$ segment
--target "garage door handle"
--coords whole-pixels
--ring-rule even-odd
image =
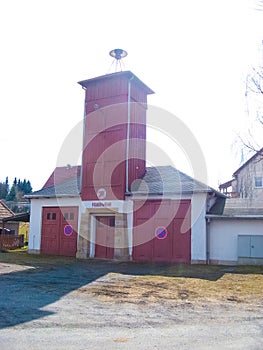
[[[251,245],[251,248],[254,248],[254,245]]]

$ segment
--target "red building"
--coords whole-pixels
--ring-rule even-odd
[[[206,262],[206,232],[205,213],[225,198],[223,195],[170,166],[156,167],[146,167],[146,130],[147,96],[154,92],[130,71],[124,71],[78,82],[85,90],[85,114],[83,126],[84,132],[82,162],[82,167],[64,168],[57,168],[42,189],[30,195],[31,201],[31,232],[28,250],[36,253],[41,252],[49,254],[72,255],[81,258],[131,259],[135,260],[177,262]]]

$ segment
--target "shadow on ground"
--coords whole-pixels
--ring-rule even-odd
[[[263,274],[263,266],[239,266],[235,267],[223,266],[189,265],[178,265],[104,261],[92,260],[77,260],[73,258],[36,256],[31,256],[25,253],[0,253],[0,264],[4,273],[0,274],[0,289],[1,293],[0,304],[0,328],[13,326],[41,318],[50,315],[51,313],[41,309],[44,307],[55,302],[65,295],[111,272],[126,274],[133,276],[138,275],[153,275],[175,277],[199,278],[211,281],[215,281],[220,278],[226,273],[248,273]],[[22,265],[20,267],[29,267],[26,270],[16,271],[5,273],[12,264]]]

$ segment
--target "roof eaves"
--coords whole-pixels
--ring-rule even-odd
[[[252,219],[263,220],[263,215],[223,215],[207,214],[206,217],[208,219],[216,219],[220,220],[225,219],[242,219],[247,220]]]
[[[24,197],[28,199],[46,198],[66,198],[64,197],[72,198],[79,197],[80,194],[41,194],[43,195],[39,194],[40,195],[34,194],[36,195],[28,195]]]
[[[87,88],[89,84],[93,83],[100,80],[110,79],[114,77],[122,76],[126,76],[129,78],[130,78],[134,77],[135,81],[144,87],[144,88],[147,92],[147,94],[152,94],[155,92],[151,89],[144,83],[133,73],[130,71],[120,71],[122,72],[117,72],[103,75],[85,80],[79,81],[78,84],[80,84],[83,88]]]

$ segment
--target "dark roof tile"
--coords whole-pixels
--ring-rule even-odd
[[[217,192],[217,191],[197,180],[196,180],[182,172],[171,166],[159,166],[155,167],[147,167],[145,176],[141,179],[134,181],[131,191],[134,194],[144,194],[149,193],[149,194],[182,193],[207,192]]]

